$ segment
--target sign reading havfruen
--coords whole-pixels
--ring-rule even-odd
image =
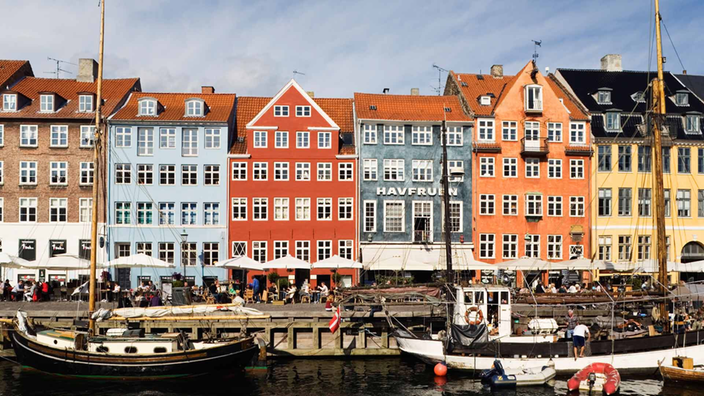
[[[381,187],[377,187],[376,192],[376,196],[409,196],[413,195],[420,196],[434,196],[438,195],[442,196],[443,192],[442,188],[431,188],[401,187],[397,188],[393,187],[388,188]],[[449,188],[449,196],[458,196],[458,188]]]

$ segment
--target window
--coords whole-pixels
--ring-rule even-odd
[[[609,188],[600,188],[598,191],[598,216],[611,216],[612,194],[612,190]]]
[[[204,132],[205,140],[205,149],[219,149],[221,146],[221,129],[206,128]],[[288,144],[286,141],[286,148]],[[287,140],[287,134],[286,137]]]
[[[600,145],[597,150],[598,158],[598,172],[611,172],[611,146]]]
[[[285,221],[289,220],[289,198],[274,198],[274,221]]]
[[[405,203],[402,201],[384,201],[384,232],[404,232],[405,228]]]
[[[198,129],[182,129],[182,156],[198,156]]]
[[[175,165],[160,165],[160,185],[175,185]]]
[[[364,232],[376,232],[376,201],[364,201]]]
[[[4,94],[3,97],[3,111],[16,111],[17,109],[17,95],[13,94]]]
[[[685,131],[690,134],[701,134],[700,125],[700,116],[696,115],[686,115],[685,120],[686,121],[685,126]]]
[[[309,132],[305,131],[300,131],[296,133],[296,147],[299,148],[308,148],[310,147],[310,143]]]
[[[638,188],[638,211],[640,216],[651,217],[651,188]]]
[[[480,194],[480,215],[495,215],[495,196],[492,194]]]
[[[570,196],[570,217],[584,217],[585,213],[585,197],[581,196]]]
[[[678,107],[679,106],[687,106],[689,105],[688,100],[688,93],[684,92],[677,92],[675,96],[675,101]]]
[[[247,220],[247,198],[232,198],[232,221],[242,221]]]
[[[479,99],[480,99],[480,105],[483,106],[487,106],[491,105],[491,97],[486,95],[482,95]]]
[[[253,198],[253,220],[268,220],[268,198]]]
[[[671,171],[671,157],[670,153],[671,153],[670,147],[663,147],[662,150],[663,173],[670,173]]]
[[[137,184],[144,184],[149,185],[153,184],[153,165],[149,164],[138,164],[138,175]]]
[[[404,181],[404,168],[405,164],[403,159],[384,159],[384,181]]]
[[[115,202],[115,215],[116,221],[115,219],[116,224],[121,225],[126,225],[131,224],[131,202]]]
[[[449,182],[464,182],[464,165],[463,161],[455,160],[448,160],[448,162]]]
[[[266,162],[254,162],[253,165],[253,180],[267,180],[268,178],[268,163]]]
[[[159,225],[175,225],[175,204],[172,202],[165,202],[167,203],[161,202],[163,203],[159,203]]]
[[[203,265],[214,265],[218,262],[219,258],[219,243],[207,242],[203,242]]]
[[[274,106],[274,116],[277,117],[288,117],[289,115],[289,107],[287,106],[277,105],[279,106]]]
[[[463,146],[463,127],[459,126],[450,126],[446,128],[446,142],[448,146]]]
[[[137,202],[137,224],[148,225],[153,223],[153,204],[150,202]]]
[[[432,126],[412,126],[412,145],[432,145]]]
[[[323,221],[332,220],[332,198],[317,198],[317,219]]]
[[[296,106],[296,117],[310,117],[311,115],[311,106]]]
[[[384,125],[384,144],[403,145],[404,143],[404,127],[401,125]]]
[[[158,246],[159,246],[159,259],[166,262],[170,263],[174,263],[175,253],[175,244],[172,242],[160,242]]]
[[[338,220],[353,220],[353,198],[338,198]]]
[[[586,124],[582,122],[571,122],[570,125],[570,144],[581,145],[586,145]]]
[[[540,138],[540,122],[530,122],[526,121],[524,124],[524,135],[526,141],[532,141],[537,144]]]
[[[503,158],[503,177],[506,178],[513,178],[517,177],[517,158]]]
[[[698,173],[700,174],[704,174],[704,149],[700,148],[698,150]]]
[[[601,105],[606,104],[611,104],[611,90],[601,90],[597,92],[597,103]]]
[[[126,148],[131,147],[131,127],[116,127],[116,132],[115,147],[120,148]]]
[[[554,179],[558,179],[562,178],[562,160],[560,159],[548,159],[548,178]],[[572,172],[572,167],[571,170]]]
[[[511,215],[513,216],[518,215],[518,195],[503,195],[502,199],[503,205],[503,215]]]
[[[19,215],[19,222],[36,222],[37,218],[37,198],[20,198],[19,201],[20,210]]]
[[[618,261],[630,261],[631,255],[631,235],[620,235],[618,238]]]
[[[3,147],[4,145],[4,125],[1,125],[0,123],[0,147]]]
[[[631,172],[632,168],[631,167],[631,146],[624,146],[620,145],[618,148],[618,172]]]
[[[525,256],[539,258],[540,256],[540,235],[526,235],[525,246]]]
[[[698,190],[698,217],[704,217],[704,190]]]
[[[80,162],[80,174],[79,185],[92,185],[94,180],[94,162]]]
[[[372,124],[364,124],[363,130],[364,132],[364,143],[367,144],[376,144],[377,142],[377,129],[376,125]]]
[[[80,148],[86,148],[93,147],[94,143],[95,133],[95,126],[80,126]]]
[[[527,158],[525,161],[525,170],[526,178],[538,178],[540,177],[539,166],[539,159],[535,158]]]
[[[651,155],[652,151],[651,146],[638,146],[638,172],[651,172]]]
[[[37,162],[31,161],[20,161],[20,180],[19,185],[37,185]]]
[[[38,141],[38,127],[35,125],[20,125],[20,147],[37,147]]]
[[[619,132],[621,129],[620,117],[620,113],[616,112],[607,112],[606,115],[606,130],[608,131],[615,132]]]
[[[670,189],[664,189],[663,193],[664,201],[664,213],[665,217],[671,217],[671,200]]]
[[[413,181],[433,181],[433,162],[430,160],[413,160],[412,163]]]
[[[547,215],[551,217],[561,217],[563,214],[563,201],[561,196],[547,196]]]
[[[247,180],[247,163],[245,162],[232,162],[232,180]]]
[[[153,155],[154,145],[154,135],[153,128],[138,128],[138,150],[137,155],[142,156],[149,156]]]
[[[507,141],[517,141],[517,121],[502,121],[502,140]]]
[[[136,247],[136,253],[138,254],[142,254],[150,256],[152,256],[152,243],[148,242],[137,242]]]
[[[538,85],[529,85],[525,87],[525,112],[538,111],[542,111],[542,87]]]
[[[547,243],[547,259],[562,259],[562,235],[548,235],[547,238],[548,242]],[[533,257],[539,257],[538,255]]]
[[[0,222],[1,224],[4,220],[4,198],[2,197],[0,197]],[[2,240],[0,240],[0,252],[2,252]]]
[[[197,225],[197,203],[190,203],[186,202],[181,204],[181,225]]]
[[[339,240],[338,243],[338,255],[343,258],[345,258],[351,260],[353,259],[353,240]]]
[[[286,131],[275,131],[275,148],[288,148],[288,132]]]
[[[552,123],[548,122],[547,125],[547,137],[548,142],[562,142],[562,123]],[[572,139],[570,142],[572,143]]]
[[[690,148],[679,147],[678,150],[678,173],[688,174],[691,173]]]
[[[463,231],[462,216],[462,202],[452,201],[450,203],[450,223],[451,233],[459,233]]]
[[[676,195],[677,209],[677,213],[678,217],[691,217],[691,190],[686,190],[678,189]]]
[[[529,194],[525,196],[526,202],[526,216],[542,216],[542,195],[536,194]]]
[[[349,162],[345,163],[339,163],[338,166],[338,180],[343,181],[349,181],[353,180],[353,163]]]
[[[373,181],[377,180],[377,172],[378,168],[377,159],[363,159],[363,177],[365,181]]]
[[[138,116],[156,116],[156,108],[157,104],[156,100],[148,99],[143,99],[139,101],[139,109]]]
[[[495,174],[494,169],[494,165],[495,159],[492,157],[480,157],[480,177],[494,177]]]
[[[50,222],[54,223],[57,222],[67,222],[67,198],[50,198]]]
[[[44,95],[40,95],[40,111],[43,112],[53,112],[54,110],[54,95],[52,94],[48,94]]]
[[[296,258],[308,262],[310,262],[310,241],[296,241]]]
[[[317,180],[320,181],[332,181],[332,163],[318,163],[317,166]]]
[[[205,202],[207,203],[203,203],[204,217],[204,225],[219,225],[220,223],[219,203],[211,203]]]
[[[289,180],[289,163],[287,162],[275,162],[274,165],[274,180],[286,181]]]
[[[197,185],[197,177],[198,173],[197,169],[197,165],[182,165],[182,185]]]
[[[310,163],[296,163],[296,180],[299,181],[309,181],[310,179]]]
[[[91,95],[79,95],[79,112],[92,112],[93,110],[93,96]]]
[[[186,116],[203,116],[203,102],[200,100],[190,100],[186,101]]]
[[[580,159],[576,160],[570,160],[570,178],[573,179],[583,179],[584,177],[584,160]]]
[[[4,184],[4,162],[2,161],[0,161],[0,185]]]
[[[274,246],[274,259],[277,259],[285,257],[288,255],[288,241],[275,241],[273,242]]]
[[[505,259],[513,259],[518,258],[518,234],[503,234],[502,239],[503,239],[502,248],[503,253],[502,256]]]
[[[495,140],[494,135],[494,120],[479,120],[479,129],[478,140],[481,141],[492,142]]]
[[[220,174],[219,165],[204,165],[204,185],[220,185]]]
[[[310,198],[295,198],[295,205],[296,221],[306,221],[310,220],[311,203]]]
[[[638,246],[637,257],[638,261],[646,260],[650,259],[651,237],[647,235],[638,235]]]
[[[188,242],[189,243],[181,243],[181,255],[182,265],[190,265],[194,266],[197,262],[198,253],[197,248],[197,244]]]
[[[318,132],[318,148],[321,149],[327,149],[332,148],[332,134],[329,132]]]
[[[495,257],[495,234],[480,234],[480,258],[490,259]]]
[[[233,241],[232,244],[232,257],[235,258],[239,257],[243,257],[247,255],[247,242],[243,241]]]
[[[67,185],[68,181],[67,182],[68,170],[68,162],[50,162],[50,185]]]
[[[598,260],[611,261],[612,237],[610,236],[598,236]]]
[[[322,240],[317,242],[317,260],[319,261],[327,259],[331,257],[332,255],[332,241],[328,240]]]
[[[61,126],[51,125],[51,134],[50,147],[68,147],[68,126]]]
[[[632,198],[632,188],[619,188],[618,193],[619,194],[618,199],[618,215],[621,216],[627,216],[625,217],[631,216]]]

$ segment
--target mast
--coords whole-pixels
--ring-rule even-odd
[[[659,0],[655,0],[655,19],[658,75],[652,82],[653,104],[653,110],[652,114],[653,122],[654,177],[653,178],[654,204],[656,217],[655,232],[659,279],[663,298],[660,303],[660,318],[665,318],[663,324],[663,332],[669,332],[669,323],[668,304],[665,298],[668,292],[667,252],[665,231],[664,204],[664,189],[662,155],[662,125],[665,119],[666,110],[665,101],[661,34],[659,4]]]
[[[443,199],[443,215],[445,234],[444,232],[446,259],[446,278],[449,283],[454,283],[454,272],[452,266],[451,235],[450,212],[449,190],[447,150],[446,143],[446,131],[447,129],[446,120],[444,120],[441,127],[442,159],[442,177]]]
[[[96,264],[98,241],[97,234],[98,220],[99,180],[99,175],[101,139],[101,126],[102,88],[103,66],[104,36],[104,24],[105,0],[101,0],[101,21],[99,45],[99,52],[98,73],[95,114],[96,112],[93,156],[94,170],[94,177],[92,189],[93,202],[91,225],[91,250],[89,288],[89,313],[90,317],[89,326],[89,331],[92,335],[95,331],[95,321],[91,316],[95,312],[96,288]]]

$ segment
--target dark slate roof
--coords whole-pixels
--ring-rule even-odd
[[[642,126],[644,122],[642,116],[638,114],[634,114],[629,117],[624,113],[621,118],[622,128],[621,132],[607,132],[605,129],[605,118],[604,114],[592,114],[591,126],[592,134],[596,137],[608,137],[631,138],[643,138],[644,136],[642,131],[644,130]]]
[[[683,84],[693,92],[701,99],[704,100],[704,76],[683,74],[677,74],[676,76],[680,81]]]

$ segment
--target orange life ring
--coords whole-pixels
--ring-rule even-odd
[[[483,312],[476,307],[471,307],[466,310],[465,315],[465,319],[468,325],[472,325],[473,326],[481,324],[484,320]],[[470,322],[469,317],[469,313],[472,312],[476,312],[475,320]]]

